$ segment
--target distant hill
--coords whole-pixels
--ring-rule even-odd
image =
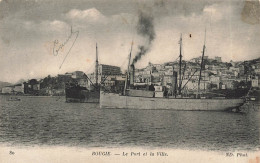
[[[18,80],[15,84],[21,84],[27,81],[23,79]]]
[[[13,84],[6,82],[5,82],[0,81],[0,91],[3,87],[8,86]]]
[[[260,58],[256,58],[258,59],[249,60],[250,63],[253,64],[260,63]]]

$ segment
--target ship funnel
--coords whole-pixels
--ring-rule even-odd
[[[172,84],[172,96],[176,96],[177,94],[177,72],[175,71],[173,71]]]
[[[134,84],[135,68],[136,67],[132,64],[131,63],[130,72],[130,86],[133,86]]]

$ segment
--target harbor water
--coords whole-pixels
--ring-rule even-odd
[[[187,149],[200,149],[217,151],[228,150],[258,150],[260,147],[259,133],[260,129],[260,111],[252,109],[245,113],[224,112],[190,111],[152,110],[104,109],[99,109],[99,104],[87,103],[65,103],[65,97],[38,97],[20,96],[21,101],[7,101],[11,96],[0,96],[0,144],[4,145],[23,146],[63,146],[92,147],[137,147]]]

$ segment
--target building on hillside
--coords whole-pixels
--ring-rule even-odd
[[[163,78],[162,79],[162,75],[161,75],[157,72],[153,72],[155,73],[152,73],[151,81],[153,84],[157,84],[162,82]]]
[[[171,66],[165,66],[164,69],[167,70],[173,70],[173,67]]]
[[[2,88],[2,94],[12,94],[14,90],[14,86],[6,86]]]
[[[221,88],[219,86],[220,81],[220,77],[218,76],[212,75],[211,77],[210,75],[210,80],[211,84],[212,84],[216,85],[216,89],[217,89]]]
[[[134,80],[135,82],[133,83],[137,83],[142,84],[140,83],[147,85],[151,85],[152,81],[152,75],[148,73],[145,73],[141,75],[140,74],[138,75],[135,74],[135,79]]]
[[[222,62],[222,61],[221,57],[216,56],[215,59],[217,62]]]
[[[16,84],[15,86],[14,84],[14,89],[13,90],[15,94],[23,94],[24,92],[24,84]]]
[[[32,94],[37,95],[39,92],[40,88],[40,84],[36,79],[32,79],[27,82],[25,82],[23,83],[24,87],[24,94]]]
[[[108,76],[122,76],[121,68],[117,66],[107,65],[102,64],[98,65],[98,79],[97,83],[100,84],[104,84],[105,81],[107,84],[108,85],[113,85],[112,83],[108,84],[108,80],[110,80],[110,77]],[[90,80],[90,82],[88,82],[88,87],[92,86],[91,85],[96,83],[96,78],[95,73],[92,73],[88,75],[88,77]]]
[[[235,68],[236,63],[231,60],[230,62],[233,68],[234,66]]]
[[[193,91],[197,91],[198,89],[198,80],[194,80],[194,79],[188,81],[187,79],[186,79],[182,81],[183,85],[183,86],[186,90]],[[210,82],[208,81],[201,80],[200,83],[200,90],[203,91],[208,89],[210,84]]]
[[[121,70],[120,67],[116,66],[108,65],[100,64],[98,67],[98,74],[101,75],[117,75],[121,74]]]
[[[256,68],[255,68],[254,72],[258,75],[260,75],[260,67]]]
[[[255,77],[251,79],[252,85],[252,87],[258,87],[259,89],[259,80],[257,76],[255,76]]]
[[[66,72],[64,75],[67,76],[72,77],[73,73]]]
[[[80,71],[74,71],[76,72],[72,72],[72,76],[71,77],[75,79],[80,78],[81,78],[86,74],[84,72]]]
[[[60,74],[59,73],[57,77],[58,79],[58,80],[66,83],[67,82],[71,80],[72,76],[73,75],[68,75],[64,74],[66,75]]]
[[[196,63],[200,63],[201,61],[201,56],[199,57],[197,57],[190,60],[190,62]]]
[[[171,88],[172,87],[173,79],[173,73],[169,74],[171,75],[164,75],[162,81],[162,86],[164,86],[168,88]]]
[[[229,78],[221,80],[220,85],[221,89],[234,89],[234,81],[236,80],[231,79],[227,79]]]
[[[24,92],[24,84],[17,84],[15,85],[3,87],[1,92],[4,94],[23,94]]]

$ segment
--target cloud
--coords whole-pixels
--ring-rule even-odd
[[[47,25],[50,25],[51,27],[59,30],[60,29],[62,29],[68,25],[64,22],[59,20],[55,20],[53,21],[47,21]]]
[[[27,76],[30,78],[39,76],[43,77],[49,74],[53,75],[69,71],[80,70],[86,71],[91,67],[92,63],[86,61],[95,61],[95,44],[98,43],[100,60],[100,63],[109,64],[126,67],[127,61],[132,39],[134,39],[133,54],[136,54],[138,45],[143,43],[144,39],[138,35],[135,29],[138,21],[137,11],[139,6],[133,5],[134,1],[112,1],[99,3],[77,2],[63,0],[66,5],[59,5],[50,1],[51,5],[45,2],[40,5],[33,3],[34,8],[29,5],[30,9],[26,10],[24,3],[21,10],[17,7],[9,11],[6,6],[5,17],[0,22],[1,29],[0,36],[0,65],[2,80],[10,81],[19,79]],[[207,27],[206,55],[211,57],[218,56],[222,56],[227,62],[231,59],[235,60],[252,59],[259,55],[260,48],[257,44],[260,40],[260,33],[256,26],[251,25],[242,21],[240,15],[243,8],[243,2],[236,3],[232,1],[212,2],[214,1],[192,2],[187,0],[179,1],[166,1],[156,4],[157,10],[153,8],[154,20],[154,28],[157,37],[155,38],[150,51],[138,63],[140,67],[146,66],[149,61],[156,63],[161,63],[174,60],[178,56],[179,50],[179,43],[180,33],[183,33],[183,41],[184,59],[188,59],[200,56],[202,48],[204,36],[204,29]],[[61,70],[58,69],[63,59],[64,55],[54,56],[49,53],[54,40],[57,39],[61,42],[65,41],[69,35],[71,24],[74,30],[79,30],[79,35],[77,40]],[[0,4],[0,16],[1,14],[1,4],[9,5],[3,0]],[[153,2],[149,1],[151,7],[153,7]],[[33,68],[34,75],[30,75]],[[192,35],[191,39],[188,34]]]
[[[0,63],[0,69],[5,69],[0,74],[3,77],[2,80],[14,82],[22,78],[28,79],[33,78],[43,77],[49,74],[54,75],[58,73],[64,73],[70,71],[81,70],[85,71],[90,68],[91,64],[85,60],[95,60],[95,43],[98,42],[100,55],[100,61],[105,64],[111,64],[121,66],[117,59],[125,60],[130,47],[130,43],[132,39],[131,30],[133,19],[132,14],[122,13],[109,16],[105,16],[95,8],[83,10],[75,9],[70,10],[58,19],[48,20],[45,19],[36,21],[23,19],[13,16],[6,17],[4,20],[0,20],[0,23],[2,27],[0,35],[0,44],[1,50],[0,54],[1,58]],[[51,54],[54,39],[62,43],[67,39],[70,33],[70,26],[73,25],[73,30],[79,30],[79,36],[65,62],[61,70],[58,69],[66,54],[66,50],[70,47],[71,41],[64,48],[64,53],[60,53],[57,57]],[[30,73],[33,69],[34,74]],[[15,66],[9,67],[10,64]],[[13,71],[14,75],[10,76]]]
[[[64,30],[67,30],[70,26],[70,25],[63,21],[59,20],[54,20],[52,21],[48,20],[44,20],[38,23],[37,23],[33,21],[21,21],[20,23],[20,27],[18,28],[23,28],[23,30],[26,30],[31,32],[32,33],[45,34],[49,32],[57,33],[58,32],[64,32]]]
[[[129,27],[133,28],[132,26],[136,24],[137,20],[137,18],[135,18],[133,14],[125,13],[121,13],[107,16],[103,15],[100,11],[95,8],[92,8],[83,10],[75,9],[71,9],[70,11],[63,15],[64,21],[65,21],[69,24],[74,24],[72,25],[82,30],[93,31],[91,32],[97,33],[101,33],[104,31],[112,32],[110,31],[115,30],[120,33],[120,31],[124,30],[124,28],[129,28]]]
[[[222,19],[223,18],[223,14],[225,13],[221,12],[222,9],[223,12],[223,8],[220,8],[220,5],[218,4],[212,4],[214,5],[206,6],[205,7],[203,10],[203,14],[208,17],[210,17],[210,19],[214,21],[218,21]]]
[[[70,10],[67,14],[66,12],[66,17],[72,20],[80,20],[95,21],[99,21],[104,19],[105,17],[104,15],[95,8],[91,8],[91,9],[84,10],[74,9]]]

